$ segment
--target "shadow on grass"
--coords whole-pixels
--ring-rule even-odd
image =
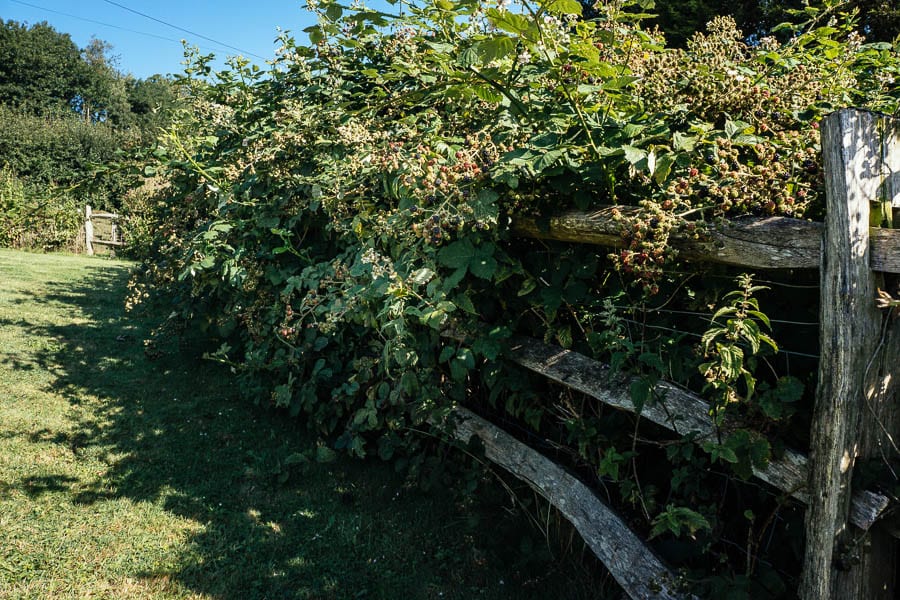
[[[36,353],[36,366],[54,373],[53,390],[80,408],[78,425],[71,431],[40,430],[30,434],[30,441],[59,443],[76,457],[91,456],[106,461],[109,470],[90,482],[46,475],[18,483],[28,495],[68,490],[75,505],[90,505],[119,498],[152,503],[199,526],[163,571],[138,574],[149,579],[166,578],[191,591],[226,600],[293,598],[598,598],[597,581],[550,561],[539,533],[529,533],[523,519],[495,505],[461,507],[441,495],[429,495],[409,486],[385,464],[341,459],[328,464],[307,463],[296,454],[315,446],[316,440],[292,422],[238,400],[228,372],[217,364],[191,359],[191,352],[167,354],[152,363],[145,357],[142,344],[148,325],[123,315],[127,271],[99,267],[74,285],[49,282],[37,296],[20,301],[46,304],[48,309],[66,311],[78,320],[72,324],[29,328],[28,334],[49,341]],[[20,360],[6,365],[15,369],[34,369],[35,364]]]

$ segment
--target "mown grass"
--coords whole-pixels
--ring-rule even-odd
[[[142,350],[147,324],[124,314],[123,303],[130,264],[114,260],[0,250],[0,598],[219,598],[224,599],[331,598],[598,598],[604,582],[571,561],[550,558],[543,541],[519,514],[497,503],[455,500],[445,492],[423,493],[384,463],[340,458],[331,463],[286,464],[317,443],[296,424],[237,399],[227,372],[217,365],[175,353],[150,362]]]

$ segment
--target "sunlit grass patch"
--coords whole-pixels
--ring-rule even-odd
[[[461,507],[447,492],[424,493],[395,473],[390,464],[340,458],[328,464],[310,463],[284,469],[286,458],[320,443],[292,422],[235,397],[228,373],[218,365],[172,354],[151,362],[143,355],[146,324],[122,310],[129,262],[59,255],[36,255],[0,250],[0,471],[0,599],[212,599],[235,600],[273,598],[597,598],[596,581],[572,565],[543,558],[510,559],[528,528],[495,505]],[[490,534],[502,523],[521,535],[498,543]],[[498,551],[508,544],[512,554]]]

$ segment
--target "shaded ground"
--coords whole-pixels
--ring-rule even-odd
[[[187,353],[149,362],[143,354],[144,323],[126,317],[122,308],[129,265],[123,262],[56,255],[36,255],[0,250],[0,598],[215,598],[225,600],[303,598],[598,598],[601,582],[570,562],[550,560],[545,543],[519,514],[487,502],[463,507],[440,492],[428,495],[408,485],[387,464],[340,459],[327,464],[307,462],[299,455],[317,443],[292,423],[237,400],[227,372],[217,365],[192,360]]]

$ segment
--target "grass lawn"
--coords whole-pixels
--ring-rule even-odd
[[[339,458],[333,462],[286,466],[291,456],[309,449],[316,441],[295,424],[237,399],[227,371],[214,364],[172,354],[151,362],[144,355],[145,324],[124,314],[123,302],[130,263],[115,260],[0,250],[0,599],[162,598],[270,599],[299,598],[594,598],[611,585],[572,560],[552,560],[542,538],[523,517],[485,500],[462,505],[439,491],[427,494],[406,482],[386,463]]]

